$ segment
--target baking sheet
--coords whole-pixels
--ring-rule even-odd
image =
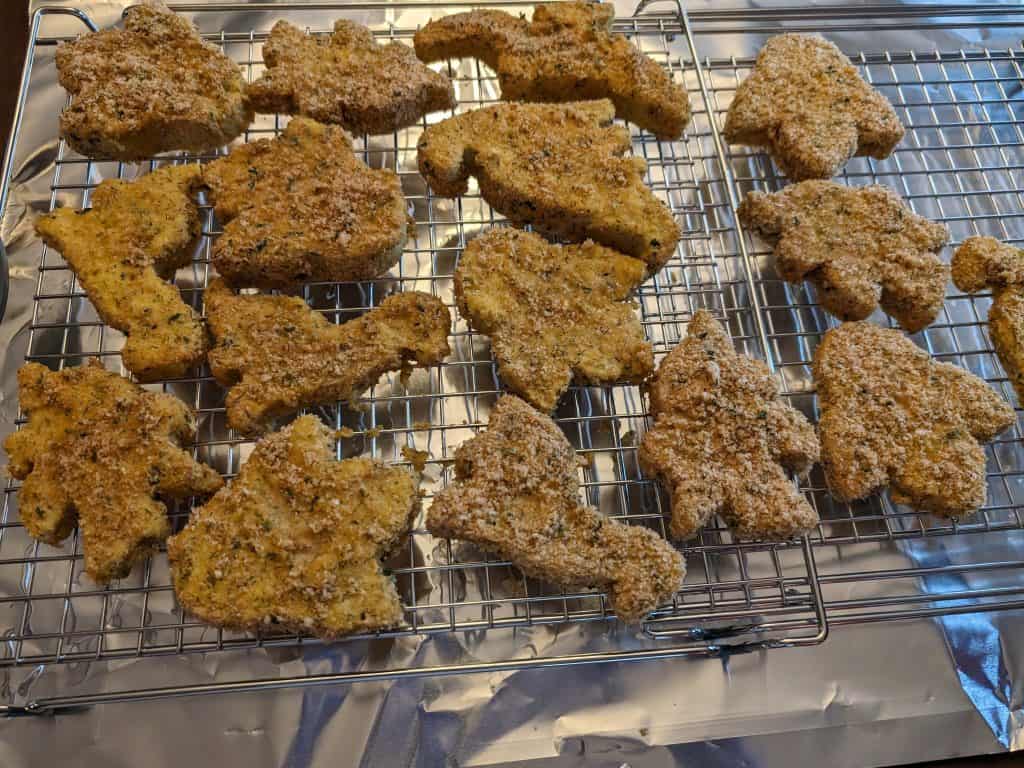
[[[891,763],[1012,749],[1020,742],[1020,658],[1009,638],[1020,637],[1020,613],[962,615],[941,620],[840,627],[819,647],[775,650],[726,657],[474,675],[307,690],[104,706],[53,718],[0,721],[5,766],[66,759],[72,764],[135,765],[144,753],[147,765],[248,763],[258,767],[315,763],[338,765],[619,765],[642,766],[818,763],[824,753],[838,766]],[[351,666],[434,664],[508,652],[508,648],[475,645],[472,636],[442,635],[429,638],[398,638],[385,649],[343,645],[319,652],[272,649],[4,670],[5,695],[12,704],[47,695],[265,677],[293,676],[344,670]],[[33,86],[34,109],[26,117],[16,165],[17,180],[2,230],[11,253],[12,296],[0,332],[4,342],[2,422],[9,426],[16,414],[12,375],[23,358],[38,256],[31,233],[31,213],[47,209],[61,91],[43,71]],[[964,559],[1022,559],[1019,533],[893,543],[877,543],[855,550],[860,567],[894,568]],[[596,625],[518,629],[515,644],[549,654],[628,647],[632,638]],[[957,49],[992,36],[953,30],[923,35],[894,30],[879,37],[879,47]],[[727,55],[750,47],[749,37],[723,34],[699,38],[702,55]],[[824,574],[841,569],[851,552],[818,550],[818,565]],[[89,13],[101,26],[118,19],[122,4],[90,3]],[[253,28],[252,17],[215,20],[206,15],[203,24]],[[389,17],[386,9],[364,12],[368,24]],[[924,590],[942,590],[949,585],[924,581]],[[852,49],[839,31],[831,36],[844,48]],[[77,33],[76,22],[67,21],[67,33]]]

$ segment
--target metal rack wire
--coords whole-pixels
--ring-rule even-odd
[[[973,521],[937,521],[876,499],[861,505],[836,505],[817,474],[804,487],[823,519],[816,532],[799,543],[737,542],[722,525],[711,525],[684,547],[689,573],[683,589],[645,624],[642,641],[617,650],[517,659],[514,650],[488,661],[391,667],[281,681],[242,681],[229,690],[598,661],[667,657],[720,650],[822,642],[832,624],[1024,605],[1018,561],[935,563],[926,550],[954,534],[1001,535],[1021,528],[1021,435],[1017,428],[990,447],[991,504]],[[685,233],[674,259],[637,293],[640,318],[659,358],[679,341],[694,310],[708,307],[725,323],[738,347],[775,367],[793,405],[815,415],[808,366],[816,342],[831,322],[806,290],[774,279],[764,244],[750,238],[735,224],[734,207],[749,188],[778,188],[784,181],[762,154],[724,144],[720,128],[731,96],[752,60],[698,57],[695,33],[680,5],[670,1],[658,10],[645,3],[615,26],[672,73],[690,94],[694,117],[683,141],[661,142],[633,128],[633,152],[648,161],[650,187],[669,204]],[[447,115],[432,115],[414,128],[357,142],[357,152],[370,165],[398,172],[417,225],[399,266],[382,279],[358,284],[314,284],[302,291],[310,305],[338,323],[357,315],[397,290],[428,290],[453,310],[452,357],[440,367],[415,373],[407,385],[386,376],[354,407],[331,406],[315,411],[336,429],[352,431],[337,443],[338,457],[367,453],[390,463],[406,463],[403,447],[429,452],[423,483],[428,498],[452,479],[449,464],[455,448],[482,427],[501,388],[486,339],[470,331],[453,306],[451,276],[461,248],[480,229],[502,222],[473,188],[456,202],[433,197],[416,172],[415,144],[422,127]],[[1020,175],[1024,170],[1024,135],[1016,125],[1023,51],[899,52],[860,55],[859,64],[894,102],[909,128],[907,139],[891,160],[851,162],[844,175],[851,184],[877,181],[895,186],[921,214],[948,222],[956,240],[982,230],[1011,241],[1021,238]],[[163,552],[108,588],[99,588],[81,576],[81,546],[76,534],[59,549],[32,542],[18,522],[16,482],[7,487],[0,522],[0,615],[6,628],[0,665],[12,667],[318,643],[294,637],[264,637],[213,630],[184,615],[175,603]],[[406,549],[388,564],[399,583],[408,621],[402,628],[357,640],[483,632],[515,642],[517,629],[567,623],[616,631],[601,593],[566,593],[521,577],[512,567],[464,544],[431,539],[420,519]],[[648,423],[647,396],[634,386],[572,387],[555,416],[587,464],[580,472],[585,499],[609,515],[664,532],[665,499],[638,470],[634,446]],[[103,326],[59,255],[41,246],[27,358],[60,368],[95,356],[120,373],[121,335]],[[935,355],[964,365],[1012,395],[983,330],[988,298],[952,294],[939,321],[919,337]],[[201,425],[195,454],[230,478],[253,447],[226,428],[221,390],[205,371],[161,386],[195,407]],[[148,168],[90,161],[58,146],[48,205],[88,206],[91,191],[102,178],[130,178]],[[496,76],[474,60],[449,63],[461,111],[498,100]],[[206,31],[252,80],[261,73],[263,28]],[[209,247],[219,228],[206,205],[204,237],[191,265],[175,277],[185,299],[199,309],[210,274]],[[217,685],[54,699],[29,705],[30,712],[68,704],[226,690]],[[56,38],[39,35],[45,9],[34,18],[29,65],[51,68]],[[891,568],[857,569],[857,552],[862,548],[892,548]],[[376,4],[248,4],[245,11],[329,6],[338,13],[382,7]],[[279,116],[261,116],[244,136],[245,142],[272,135],[284,126]],[[382,22],[373,27],[380,38],[409,40],[416,26]],[[939,595],[920,586],[931,575],[961,579]],[[239,5],[195,3],[177,7],[190,12],[237,10]],[[455,4],[388,3],[389,9],[457,9]],[[737,23],[731,15],[706,11],[701,24]],[[1005,583],[973,583],[976,574],[1006,575]],[[22,95],[31,110],[31,71],[27,71]],[[171,510],[176,529],[188,515],[185,508]],[[514,0],[493,5],[509,9],[532,5]],[[12,165],[6,157],[4,197]],[[175,163],[210,159],[180,156]]]

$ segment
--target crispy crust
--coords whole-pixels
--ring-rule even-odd
[[[503,99],[538,102],[563,102],[605,98],[613,100],[617,115],[655,133],[660,139],[671,140],[681,136],[690,119],[690,107],[685,88],[673,82],[669,73],[621,35],[611,33],[615,8],[610,4],[566,2],[536,7],[531,24],[501,11],[477,10],[447,16],[429,23],[415,34],[414,42],[417,55],[426,62],[465,57],[479,58],[497,71]]]
[[[379,46],[367,27],[345,20],[337,20],[330,36],[311,36],[285,21],[276,22],[262,48],[267,72],[246,89],[247,102],[257,111],[303,115],[325,123],[336,123],[355,133],[383,134],[412,125],[426,113],[455,107],[454,88],[447,77],[424,66],[409,47],[397,42]]]
[[[626,300],[645,277],[644,263],[588,241],[580,245],[554,246],[537,235],[509,228],[492,229],[472,240],[464,250],[455,274],[455,291],[461,312],[475,329],[490,336],[500,375],[510,388],[540,410],[551,412],[573,378],[595,384],[620,381],[641,382],[653,369],[653,352],[633,307]]]
[[[449,312],[438,298],[417,291],[393,295],[359,318],[340,325],[333,324],[297,297],[237,295],[219,279],[206,292],[207,317],[215,345],[209,356],[210,369],[219,383],[230,388],[226,401],[228,426],[244,434],[259,434],[267,430],[275,419],[306,406],[353,399],[389,371],[402,370],[414,363],[425,367],[440,363],[448,354]]]
[[[340,127],[322,125],[306,118],[294,118],[280,136],[239,146],[224,158],[204,167],[204,181],[210,188],[216,215],[224,224],[224,231],[214,244],[212,258],[219,273],[237,286],[284,287],[311,281],[339,281],[373,279],[397,264],[406,241],[408,216],[400,182],[395,172],[368,168],[354,155],[350,138]]]
[[[930,325],[942,307],[950,271],[937,254],[949,239],[946,227],[914,214],[893,191],[879,185],[851,188],[833,182],[812,180],[792,185],[776,193],[750,192],[738,210],[741,222],[775,242],[775,265],[780,277],[792,283],[808,280],[815,284],[821,304],[831,313],[845,320],[865,319],[879,306],[911,333]]]
[[[979,442],[986,442],[1014,423],[1015,411],[982,380],[953,365],[936,362],[900,332],[859,322],[844,324],[828,332],[814,354],[813,370],[821,411],[819,430],[824,468],[831,493],[840,501],[856,500],[891,484],[893,501],[948,517],[972,513],[986,502],[985,454]]]
[[[198,209],[191,196],[201,183],[198,165],[163,167],[135,181],[104,180],[92,194],[92,208],[84,211],[60,208],[36,220],[36,230],[46,243],[60,251],[78,278],[103,321],[128,335],[121,354],[124,366],[143,382],[182,376],[204,359],[209,344],[201,316],[182,301],[179,290],[167,281],[177,269],[188,264],[201,229]]]
[[[652,272],[661,268],[674,252],[680,233],[670,211],[642,182],[646,166],[642,159],[621,157],[631,146],[628,130],[611,124],[614,108],[609,100],[557,105],[501,104],[454,116],[425,129],[418,144],[418,168],[434,192],[451,198],[467,192],[469,175],[477,177],[483,199],[516,223],[533,225],[536,229],[574,243],[589,239],[645,261]]]
[[[765,363],[737,353],[727,333],[709,313],[700,309],[693,318],[686,339],[663,359],[649,389],[654,427],[643,436],[637,456],[645,473],[658,477],[670,493],[672,510],[671,537],[682,540],[695,534],[717,513],[743,538],[786,539],[814,527],[819,518],[782,468],[804,475],[819,460],[819,447],[815,432],[804,416],[779,398],[778,387]]]
[[[313,416],[305,416],[259,443],[235,480],[194,513],[185,529],[167,541],[174,589],[182,606],[200,619],[219,627],[244,630],[288,630],[327,638],[392,626],[402,622],[402,605],[393,580],[384,574],[379,560],[407,536],[419,507],[416,478],[406,469],[385,466],[362,457],[336,462],[332,434]]]
[[[867,155],[879,159],[887,158],[903,138],[904,130],[892,106],[884,96],[868,84],[849,60],[834,44],[816,36],[797,34],[784,34],[770,39],[761,50],[751,73],[739,86],[726,117],[724,136],[732,143],[765,147],[788,177],[795,181],[813,178],[827,179],[836,175],[851,157]]]
[[[955,252],[952,262],[953,281],[959,289],[969,293],[977,292],[989,287],[993,290],[993,301],[988,313],[989,333],[1000,361],[1016,391],[1019,402],[1024,402],[1024,251],[1002,243],[991,237],[970,237]]]
[[[35,363],[26,364],[18,372],[21,407],[28,417],[27,425],[4,441],[11,475],[24,481],[19,493],[20,519],[31,536],[57,547],[78,524],[82,540],[85,572],[99,584],[127,575],[135,562],[141,560],[171,533],[165,505],[155,497],[181,498],[212,493],[223,485],[220,476],[178,447],[194,438],[195,426],[192,414],[184,404],[170,395],[151,393],[94,363],[54,373]]]
[[[76,98],[60,117],[60,133],[82,155],[123,160],[140,160],[168,150],[207,151],[224,145],[242,133],[254,117],[243,101],[244,83],[238,66],[211,44],[203,42],[192,25],[156,0],[149,0],[128,10],[123,29],[108,29],[59,45],[56,56],[59,83]]]
[[[607,589],[613,610],[625,621],[636,621],[673,595],[680,585],[686,569],[679,553],[651,530],[614,521],[590,507],[580,505],[575,452],[555,423],[516,397],[500,397],[490,416],[487,431],[460,446],[455,455],[456,482],[437,494],[428,514],[427,527],[433,535],[474,541],[510,560],[528,574],[566,588],[595,586]]]

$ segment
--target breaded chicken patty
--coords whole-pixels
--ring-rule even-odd
[[[332,432],[313,416],[306,416],[259,442],[235,480],[194,512],[186,528],[168,540],[168,553],[175,592],[184,610],[217,627],[241,630],[286,630],[327,638],[393,626],[402,621],[402,605],[393,580],[383,572],[380,560],[407,535],[419,506],[416,477],[406,469],[389,467],[362,457],[336,461]]]
[[[620,523],[579,502],[579,484],[575,451],[554,422],[514,396],[504,396],[494,405],[486,431],[458,447],[455,457],[455,482],[437,494],[428,513],[427,527],[434,535],[471,541],[494,551],[530,575],[567,589],[590,586],[606,589],[613,609],[623,621],[637,621],[671,597],[681,584],[686,569],[680,553],[650,529]]]
[[[464,250],[455,273],[455,290],[460,309],[473,328],[490,336],[500,375],[510,388],[545,413],[552,411],[574,376],[581,382],[596,384],[624,381],[639,383],[653,370],[653,352],[634,308],[626,301],[644,278],[645,266],[643,262],[586,240],[582,245],[555,246],[538,235],[510,228],[494,228],[474,238]]]
[[[213,150],[230,142],[247,128],[254,116],[243,100],[244,83],[239,67],[215,46],[203,41],[193,26],[157,0],[146,0],[127,9],[123,29],[106,29],[58,46],[56,60],[59,83],[75,98],[60,117],[60,133],[75,150],[86,156],[124,160],[140,160],[162,152],[176,150],[200,152]]]
[[[449,353],[448,336],[451,319],[448,310],[438,298],[417,291],[390,295],[379,306],[342,325],[333,324],[298,297],[238,295],[221,281],[215,281],[206,292],[206,310],[215,345],[209,356],[210,369],[219,383],[229,388],[226,403],[228,425],[244,434],[259,434],[270,428],[274,420],[304,407],[355,398],[387,372],[401,370],[414,363],[426,367],[440,363]]]
[[[398,263],[407,237],[408,216],[399,178],[392,170],[370,169],[354,155],[350,137],[339,127],[322,125],[306,118],[294,118],[279,137],[263,139],[235,148],[229,155],[204,167],[204,181],[209,187],[217,218],[224,224],[224,230],[213,246],[212,260],[219,273],[237,287],[285,287],[312,281],[339,281],[372,279]]]
[[[636,157],[621,157],[632,147],[627,129],[611,125],[615,107],[608,100],[558,105],[500,104],[457,115],[425,129],[418,144],[418,167],[432,190],[439,195],[453,197],[466,193],[470,174],[476,177],[482,196],[492,207],[516,223],[533,225],[536,229],[573,243],[589,239],[645,261],[651,273],[660,269],[674,253],[680,231],[669,208],[644,185],[645,161]]]
[[[993,237],[970,237],[955,252],[951,265],[953,281],[960,290],[972,293],[992,288],[993,300],[988,312],[988,331],[1000,361],[1017,393],[1018,402],[1024,403],[1024,250],[1001,243]]]
[[[954,365],[937,362],[898,330],[881,328],[866,322],[846,323],[828,332],[814,354],[813,371],[821,412],[819,427],[823,463],[831,494],[841,501],[857,500],[890,485],[893,501],[945,516],[971,514],[986,503],[986,460],[982,445],[1014,423],[1015,411],[981,379]]]
[[[784,539],[801,533],[817,524],[818,516],[787,475],[785,469],[804,475],[819,459],[819,446],[812,424],[780,398],[777,384],[764,363],[736,352],[727,333],[708,311],[699,310],[689,325],[687,337],[662,360],[650,386],[651,410],[655,426],[644,435],[637,454],[644,472],[659,478],[671,495],[671,537],[683,540],[695,534],[715,515],[720,515],[743,538]]]
[[[679,138],[690,120],[690,107],[685,88],[673,81],[671,75],[623,36],[611,32],[615,11],[612,3],[562,2],[536,6],[531,22],[498,10],[476,10],[449,15],[430,22],[415,34],[414,42],[418,57],[429,62],[452,58],[472,57],[480,59],[497,72],[503,99],[512,101],[561,102],[608,98],[614,103],[617,115],[667,140]]]
[[[171,533],[166,507],[157,497],[179,499],[212,493],[223,485],[219,473],[196,461],[179,446],[194,439],[195,425],[192,413],[181,401],[169,395],[152,393],[94,363],[55,372],[32,362],[18,370],[20,404],[29,422],[5,440],[10,475],[24,481],[18,495],[20,518],[27,531],[35,538],[57,547],[79,525],[86,574],[101,584],[127,575],[134,564],[153,550]]]
[[[370,30],[356,23],[342,19],[335,22],[332,35],[312,36],[283,20],[276,23],[263,46],[263,56],[267,69],[263,76],[247,87],[246,99],[256,111],[304,115],[320,122],[338,124],[355,133],[382,134],[412,125],[426,113],[455,107],[454,88],[447,77],[430,69],[419,61],[411,48],[399,42],[379,46]]]
[[[904,129],[893,107],[883,95],[864,80],[848,58],[832,43],[814,35],[784,34],[770,39],[761,50],[751,73],[739,86],[727,113],[724,130],[725,138],[732,143],[765,147],[782,170],[793,181],[816,178],[827,179],[835,176],[851,157],[865,155],[880,159],[888,158],[904,135]]]
[[[36,220],[36,230],[48,245],[59,250],[74,271],[100,317],[108,325],[127,334],[121,361],[140,380],[146,382],[181,376],[204,360],[208,345],[202,317],[183,301],[178,288],[168,282],[177,269],[188,264],[201,230],[200,214],[192,195],[200,183],[199,165],[166,166],[134,181],[105,180],[92,193],[91,210],[58,209]]]
[[[750,192],[739,208],[740,221],[774,242],[776,270],[784,280],[795,283],[806,279],[815,285],[820,302],[828,311],[844,320],[863,320],[879,307],[899,322],[906,331],[915,332],[931,324],[942,307],[950,271],[937,255],[950,237],[945,226],[914,214],[892,190],[878,185],[854,188],[828,181],[811,180],[792,185],[776,193]]]

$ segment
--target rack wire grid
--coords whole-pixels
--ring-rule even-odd
[[[1017,488],[1024,458],[1017,427],[990,446],[990,505],[971,521],[940,521],[893,506],[882,496],[856,506],[833,503],[817,473],[803,487],[823,520],[811,536],[795,543],[740,542],[717,521],[684,546],[689,575],[676,597],[644,623],[648,644],[637,650],[459,666],[462,670],[688,654],[735,646],[795,645],[822,642],[830,624],[1022,605],[1018,561],[929,565],[927,548],[960,535],[999,535],[1022,526]],[[817,340],[834,321],[822,312],[807,289],[774,279],[765,244],[749,237],[735,222],[735,205],[750,188],[779,188],[785,180],[761,153],[724,144],[720,129],[733,92],[752,64],[752,59],[701,58],[683,9],[671,3],[669,13],[646,8],[615,24],[688,89],[694,116],[683,140],[666,143],[632,127],[633,153],[647,160],[649,186],[670,206],[685,233],[673,260],[638,291],[638,312],[659,359],[679,341],[695,309],[708,308],[725,323],[737,347],[775,367],[790,402],[813,418],[816,410],[808,366]],[[486,339],[471,332],[452,302],[452,272],[467,238],[502,221],[472,188],[454,202],[433,196],[416,172],[415,145],[423,126],[449,116],[435,113],[408,130],[357,141],[357,152],[370,166],[393,168],[400,176],[417,226],[398,267],[382,279],[356,284],[313,284],[301,293],[311,305],[338,323],[362,313],[396,290],[426,290],[440,297],[453,312],[452,355],[442,366],[415,373],[407,385],[387,375],[354,407],[329,406],[314,411],[347,435],[337,444],[338,457],[366,454],[401,465],[407,448],[428,452],[423,484],[428,497],[451,481],[450,461],[456,447],[486,425],[488,411],[502,390]],[[849,183],[885,182],[902,193],[919,213],[948,223],[957,241],[977,230],[1013,242],[1020,239],[1020,182],[1024,137],[1017,125],[1022,51],[848,53],[897,106],[909,135],[889,161],[853,160],[843,176]],[[16,482],[8,485],[0,526],[0,608],[7,630],[0,665],[22,665],[314,643],[308,639],[223,632],[197,623],[176,606],[162,551],[120,581],[101,589],[81,576],[81,544],[75,535],[60,549],[34,543],[18,523]],[[569,622],[611,624],[605,597],[598,592],[564,592],[522,577],[511,566],[462,543],[430,538],[420,518],[407,548],[389,563],[406,605],[406,625],[374,637],[487,630],[488,636],[534,625]],[[665,498],[636,466],[635,445],[649,423],[647,396],[635,386],[571,387],[555,417],[586,462],[580,475],[585,500],[618,519],[664,531]],[[94,356],[123,374],[118,352],[124,338],[101,323],[60,256],[40,245],[38,279],[27,357],[58,369]],[[951,294],[939,321],[917,337],[935,356],[962,364],[1014,397],[984,331],[989,297]],[[223,391],[203,372],[161,385],[195,407],[201,424],[195,454],[231,478],[253,447],[224,424]],[[104,178],[130,178],[153,168],[86,160],[59,145],[48,204],[88,207],[91,190]],[[445,65],[458,93],[456,113],[498,100],[496,75],[481,63],[466,59]],[[219,229],[206,205],[206,227],[192,265],[175,276],[185,298],[199,310],[210,275],[209,248]],[[265,29],[205,32],[254,79],[262,72],[260,52]],[[895,567],[856,570],[858,548],[903,547]],[[55,39],[37,35],[43,11],[36,17],[29,63],[52,69]],[[272,136],[286,124],[282,116],[259,116],[242,141]],[[961,576],[963,585],[933,595],[919,585],[929,574]],[[416,29],[384,23],[373,29],[379,38],[408,41]],[[972,574],[1004,575],[1007,584],[972,586]],[[386,676],[444,671],[434,668],[383,670]],[[228,5],[189,4],[181,9],[196,12],[227,9]],[[185,507],[171,510],[176,529],[188,518]],[[182,156],[158,161],[194,162],[213,158]],[[494,7],[528,9],[529,3],[508,2]]]
[[[451,481],[453,450],[487,424],[488,412],[502,390],[487,340],[471,331],[454,306],[451,276],[465,242],[480,230],[503,223],[473,187],[457,201],[434,197],[416,171],[416,140],[426,124],[499,100],[496,75],[474,60],[443,64],[456,86],[458,105],[452,113],[432,114],[409,130],[357,140],[357,154],[372,168],[392,168],[400,177],[416,225],[399,265],[384,278],[361,283],[309,284],[301,292],[309,304],[335,322],[346,322],[398,290],[424,290],[438,296],[453,312],[450,358],[441,366],[415,372],[405,385],[398,375],[383,377],[353,408],[336,405],[313,410],[339,431],[337,458],[366,454],[393,464],[406,464],[409,449],[428,453],[422,486],[428,498]],[[81,543],[76,532],[59,548],[33,542],[18,521],[16,481],[7,487],[0,534],[1,614],[8,629],[0,653],[0,665],[25,665],[315,643],[308,639],[221,631],[195,621],[175,604],[165,552],[159,552],[123,579],[103,588],[83,577]],[[684,141],[664,142],[633,128],[633,153],[647,160],[649,187],[670,206],[685,234],[671,263],[640,289],[637,299],[642,323],[660,358],[685,334],[686,323],[699,306],[713,310],[745,351],[761,355],[743,255],[737,244],[721,163],[693,65],[671,43],[683,31],[678,14],[621,18],[616,25],[688,87],[696,114]],[[685,548],[689,575],[676,596],[647,622],[645,652],[667,655],[707,651],[724,643],[763,645],[815,643],[824,637],[824,619],[808,542],[736,542],[725,528],[711,527]],[[612,621],[605,595],[594,591],[567,592],[524,577],[508,564],[461,542],[433,539],[419,518],[406,548],[388,562],[406,606],[404,626],[355,639],[476,630],[500,632],[549,623]],[[636,440],[648,423],[647,399],[636,386],[572,387],[555,417],[587,465],[580,470],[583,499],[614,518],[664,531],[664,498],[636,467]],[[58,369],[98,357],[108,369],[127,375],[119,359],[124,335],[103,325],[60,254],[41,245],[27,359]],[[205,371],[151,387],[175,394],[195,409],[200,427],[194,455],[231,478],[254,445],[226,427],[222,390]],[[49,206],[89,207],[91,192],[103,178],[134,178],[166,162],[204,162],[216,157],[175,156],[140,165],[94,161],[77,155],[61,142],[53,171]],[[220,231],[209,206],[203,203],[204,235],[191,264],[174,277],[186,301],[199,310],[211,274],[210,245]],[[262,73],[261,46],[266,30],[228,30],[207,35],[253,79]],[[240,140],[249,142],[277,134],[288,118],[261,115]],[[410,41],[415,29],[383,24],[374,30],[379,38]],[[38,66],[52,66],[53,40],[38,38],[34,48]],[[187,521],[188,504],[170,510],[176,531]]]

